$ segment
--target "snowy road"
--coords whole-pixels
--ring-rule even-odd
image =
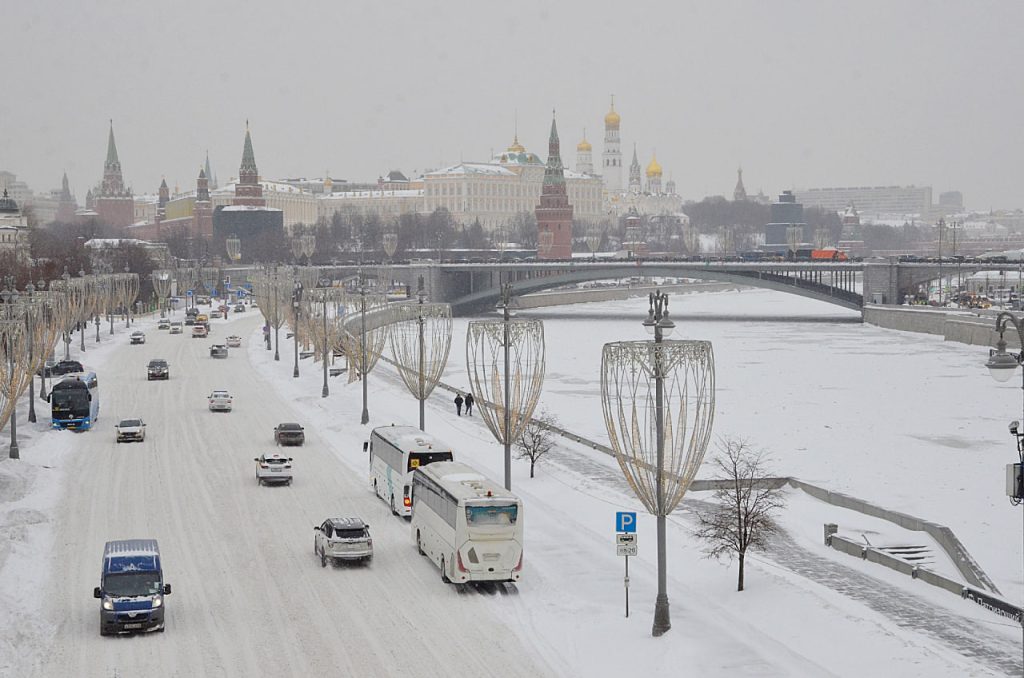
[[[61,620],[56,641],[39,676],[133,676],[440,675],[455,661],[467,675],[488,675],[501,666],[503,675],[539,676],[552,673],[505,632],[491,598],[460,596],[440,585],[438,572],[415,554],[404,523],[394,518],[366,491],[365,478],[341,466],[313,429],[304,447],[292,448],[297,478],[291,487],[260,487],[255,483],[252,456],[274,449],[271,430],[277,421],[302,419],[284,400],[259,380],[240,349],[224,361],[208,358],[209,341],[150,331],[147,345],[123,349],[100,376],[103,399],[98,429],[75,437],[76,448],[70,462],[68,492],[58,509],[54,589],[44,614]],[[90,595],[98,580],[103,543],[112,538],[153,537],[162,544],[166,580],[175,588],[167,602],[167,633],[135,638],[101,638],[98,633],[99,605]],[[377,553],[371,566],[321,567],[312,554],[312,526],[328,516],[359,514],[372,525]],[[112,427],[118,417],[140,415],[149,425],[144,444],[114,444]],[[229,388],[235,396],[235,410],[226,414],[207,412],[205,396],[213,388]],[[151,357],[165,357],[172,367],[168,382],[146,382],[145,365]],[[256,314],[231,324],[232,331],[248,336],[259,323]],[[220,341],[227,332],[214,324],[213,338]]]

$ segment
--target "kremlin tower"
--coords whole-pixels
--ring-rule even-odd
[[[73,223],[75,213],[78,208],[76,201],[70,190],[67,176],[65,171],[62,180],[62,186],[58,201],[58,208],[56,214],[56,221],[63,223]]]
[[[634,143],[633,156],[629,171],[629,182],[628,189],[630,193],[638,196],[642,191],[641,169],[638,161],[635,144]]]
[[[576,171],[582,174],[593,175],[592,146],[586,139],[586,131],[584,130],[583,138],[577,146],[577,154]]]
[[[572,247],[572,225],[573,209],[568,200],[565,178],[560,153],[560,147],[555,120],[553,116],[549,140],[549,154],[544,174],[540,204],[534,209],[538,228],[538,259],[567,259],[571,257]]]
[[[209,179],[205,170],[201,168],[197,179],[196,196],[194,207],[194,234],[200,237],[210,237],[213,233],[213,208],[209,188]]]
[[[255,206],[264,207],[266,203],[262,193],[262,187],[259,181],[259,176],[255,161],[251,138],[247,121],[242,160],[239,171],[239,178],[235,188],[234,205]]]
[[[614,96],[612,96],[610,112],[604,117],[605,127],[605,134],[603,156],[603,174],[605,190],[609,193],[620,193],[622,189],[622,159],[620,147],[620,117],[614,108]]]
[[[733,196],[735,202],[744,202],[748,200],[747,195],[742,178],[742,168],[738,168],[737,173],[738,177]]]
[[[104,173],[102,182],[97,192],[93,197],[94,209],[102,222],[115,227],[126,227],[134,223],[134,200],[131,192],[124,185],[121,167],[118,157],[111,120],[108,142],[107,156],[104,165]]]

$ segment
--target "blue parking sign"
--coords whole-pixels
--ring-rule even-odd
[[[616,512],[616,532],[623,533],[636,533],[636,512]]]

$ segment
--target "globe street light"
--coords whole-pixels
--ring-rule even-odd
[[[996,327],[999,337],[995,351],[990,349],[990,356],[986,364],[992,377],[998,382],[1006,383],[1013,377],[1016,369],[1024,359],[1024,319],[1020,319],[1008,312],[1003,311],[996,316]],[[1012,471],[1017,481],[1011,485],[1015,488],[1010,496],[1011,504],[1016,506],[1024,503],[1024,445],[1024,433],[1018,421],[1010,423],[1010,432],[1017,440],[1018,464]],[[1007,323],[1011,323],[1018,333],[1019,345],[1023,349],[1018,353],[1011,353],[1006,350],[1007,346],[1004,337]],[[1022,638],[1024,638],[1024,615],[1020,620],[1022,627]],[[1022,381],[1022,390],[1024,390],[1024,381]]]

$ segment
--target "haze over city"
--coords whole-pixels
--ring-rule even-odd
[[[557,111],[563,157],[571,164],[571,149],[586,133],[598,158],[611,94],[622,117],[622,150],[628,161],[634,142],[643,165],[654,153],[684,200],[730,194],[740,165],[749,191],[773,195],[788,187],[930,185],[936,193],[958,189],[971,210],[1020,207],[1017,160],[1024,152],[1024,136],[1014,132],[1024,114],[1018,69],[1024,50],[1015,33],[1024,18],[1020,3],[957,5],[920,2],[847,4],[710,2],[702,3],[521,2],[502,6],[459,1],[404,6],[180,2],[151,14],[123,1],[81,5],[44,0],[5,7],[9,64],[0,110],[0,165],[40,192],[58,187],[64,170],[79,202],[102,175],[109,119],[113,119],[125,182],[137,193],[155,193],[161,179],[190,189],[207,151],[220,182],[237,175],[246,119],[251,125],[261,177],[330,176],[366,182],[397,168],[410,177],[463,160],[486,160],[518,137],[525,147],[544,158],[552,108]]]

